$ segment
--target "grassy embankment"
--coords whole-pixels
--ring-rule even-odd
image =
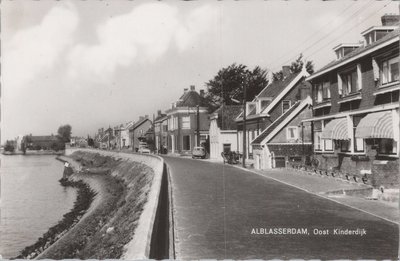
[[[52,227],[38,242],[46,240],[55,236],[59,239],[40,254],[38,258],[61,259],[71,258],[88,259],[99,259],[120,258],[124,252],[124,246],[131,240],[144,205],[154,176],[153,170],[149,167],[140,163],[103,156],[96,154],[77,151],[71,155],[73,159],[80,162],[84,169],[83,173],[75,174],[70,178],[77,180],[81,179],[88,184],[95,184],[98,200],[95,199],[89,209],[85,208],[86,213],[82,216],[82,211],[74,211],[75,207],[70,213],[75,212],[73,222],[62,232],[57,234]],[[83,205],[89,195],[80,198],[79,193],[75,205]],[[31,246],[30,250],[38,251],[37,247]],[[47,233],[51,233],[50,237],[44,238]],[[64,219],[58,223],[66,223]],[[79,222],[75,222],[78,218],[81,218]]]

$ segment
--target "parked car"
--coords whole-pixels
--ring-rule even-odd
[[[146,154],[150,154],[150,149],[148,147],[142,146],[144,147],[140,147],[138,151],[139,153]]]
[[[193,159],[198,158],[202,158],[203,160],[206,156],[206,152],[204,147],[194,147],[192,151],[192,157]]]

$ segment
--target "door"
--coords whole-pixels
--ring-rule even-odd
[[[285,157],[275,157],[275,168],[285,168],[286,166],[286,164]]]

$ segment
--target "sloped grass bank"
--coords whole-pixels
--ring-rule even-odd
[[[149,192],[154,176],[154,171],[149,167],[143,164],[129,160],[116,159],[112,157],[90,152],[76,151],[70,157],[81,164],[82,168],[81,172],[73,174],[69,179],[77,180],[81,180],[87,184],[97,192],[95,200],[79,222],[75,225],[58,240],[37,257],[40,259],[66,259],[70,258],[87,259],[116,259],[121,258],[125,251],[124,247],[132,239]]]

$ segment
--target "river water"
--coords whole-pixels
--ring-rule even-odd
[[[76,198],[76,193],[75,189],[62,187],[58,181],[62,177],[63,169],[63,164],[54,158],[56,156],[32,155],[17,155],[9,156],[1,155],[0,179],[1,183],[0,222],[0,255],[4,258],[16,257],[23,248],[34,243],[40,237],[52,226],[56,224],[61,220],[63,215],[71,209]]]

